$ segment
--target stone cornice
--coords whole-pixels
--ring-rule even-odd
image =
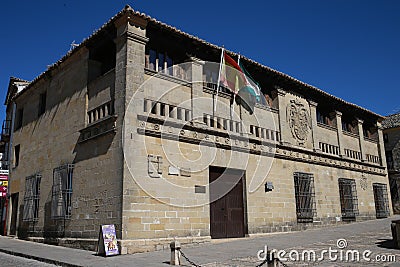
[[[150,39],[146,37],[135,33],[130,31],[127,31],[126,34],[128,40],[131,40],[137,42],[141,44],[146,45],[149,40]]]
[[[355,171],[364,173],[368,173],[382,176],[386,176],[386,168],[373,164],[340,157],[338,156],[326,154],[298,147],[284,145],[274,141],[244,136],[237,133],[206,127],[199,128],[192,124],[172,119],[165,120],[156,116],[150,116],[145,114],[138,115],[139,125],[137,132],[142,135],[146,135],[161,138],[165,138],[182,142],[205,145],[214,146],[224,149],[265,156],[288,160],[313,164]]]

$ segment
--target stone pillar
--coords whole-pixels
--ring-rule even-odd
[[[380,158],[380,162],[381,166],[386,167],[387,167],[387,164],[385,151],[383,133],[383,128],[380,122],[378,122],[376,123],[378,135],[378,150]]]
[[[287,122],[286,113],[286,104],[285,99],[286,91],[280,88],[277,88],[276,91],[277,92],[278,104],[279,114],[278,112],[279,123],[280,139],[280,143],[284,145],[290,145],[289,138],[290,134],[290,130]]]
[[[339,156],[343,157],[344,155],[344,145],[343,138],[342,121],[342,113],[338,111],[335,111],[336,119],[337,130],[337,134],[339,150]]]
[[[129,209],[134,197],[126,193],[130,190],[134,190],[136,185],[131,182],[132,178],[124,159],[124,149],[131,150],[138,149],[133,142],[123,142],[123,140],[133,140],[130,135],[135,135],[134,139],[142,137],[136,137],[138,124],[137,114],[143,112],[144,108],[144,93],[141,87],[144,81],[145,57],[145,47],[148,40],[146,33],[147,21],[143,18],[135,15],[128,11],[115,21],[116,33],[115,43],[116,50],[115,85],[114,102],[115,112],[117,116],[116,125],[115,141],[116,145],[114,154],[115,165],[120,167],[116,169],[115,177],[122,180],[121,193],[122,196],[121,211],[123,215]],[[117,232],[117,237],[122,241],[127,238],[130,229],[129,216],[121,215],[122,219],[121,226],[121,230]],[[137,154],[132,154],[125,160],[138,164],[142,164],[142,169],[146,169],[147,163],[147,157],[138,152]],[[126,249],[121,242],[121,251],[126,254]],[[135,100],[132,99],[135,94]]]
[[[204,124],[203,119],[203,112],[208,109],[205,105],[203,97],[203,66],[205,62],[199,59],[194,57],[190,57],[188,64],[190,64],[189,69],[189,75],[188,79],[190,80],[192,88],[191,105],[191,109],[192,115],[191,115],[193,122],[197,123]]]
[[[360,119],[357,119],[358,123],[359,142],[360,151],[361,155],[361,159],[362,161],[366,161],[366,158],[364,144],[365,141],[364,140],[363,123],[364,121]]]
[[[310,100],[307,102],[309,103],[311,120],[312,135],[313,149],[314,151],[318,151],[320,150],[317,137],[317,114],[316,110],[318,103]]]

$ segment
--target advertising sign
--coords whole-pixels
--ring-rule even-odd
[[[115,229],[115,224],[110,224],[112,225],[101,225],[100,230],[98,244],[98,254],[108,256],[117,255],[119,254],[119,250],[117,245],[117,241]]]
[[[8,180],[8,176],[4,175],[0,175],[0,197],[6,197],[7,192]]]

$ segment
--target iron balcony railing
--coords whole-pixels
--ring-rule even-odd
[[[4,140],[4,137],[9,137],[11,132],[11,120],[4,120],[2,126],[2,130],[1,134],[2,136],[2,140]]]

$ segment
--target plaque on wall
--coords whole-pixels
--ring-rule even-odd
[[[98,243],[98,252],[97,250],[98,255],[108,256],[119,255],[119,251],[117,243],[116,233],[114,224],[110,224],[112,225],[101,225],[100,228]]]

